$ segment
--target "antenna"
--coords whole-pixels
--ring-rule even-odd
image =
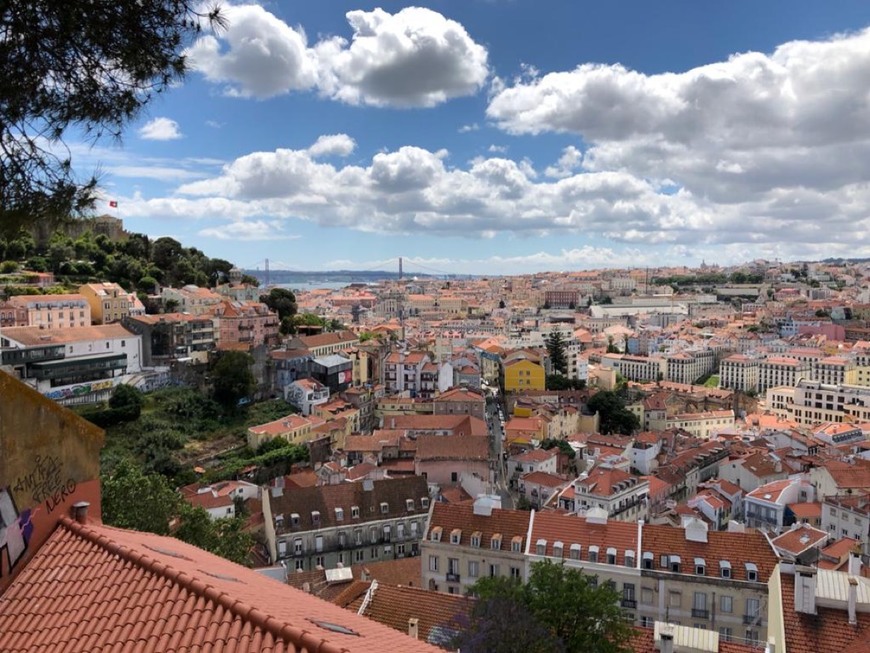
[[[399,280],[402,280],[403,276],[403,258],[399,256],[399,265],[398,276]]]
[[[270,284],[269,273],[269,260],[267,257],[265,260],[265,285],[267,288]]]

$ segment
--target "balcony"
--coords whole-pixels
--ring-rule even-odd
[[[446,575],[446,581],[449,582],[456,582],[456,583],[460,582],[460,574],[458,573],[454,573],[448,572]]]
[[[743,617],[743,624],[746,625],[753,625],[751,624],[761,625],[761,617],[758,615],[749,615],[745,614]]]
[[[634,599],[623,598],[621,601],[621,607],[631,609],[636,609],[637,605],[637,601]]]
[[[702,619],[709,619],[709,610],[697,608],[692,608],[692,617]]]

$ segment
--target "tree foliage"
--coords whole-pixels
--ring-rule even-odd
[[[241,399],[250,397],[257,385],[251,367],[253,363],[253,359],[250,354],[240,351],[226,351],[221,354],[212,368],[213,399],[224,408],[232,410],[238,406]]]
[[[599,414],[599,431],[604,434],[631,434],[640,429],[640,422],[637,416],[626,408],[625,402],[617,392],[611,391],[599,391],[587,401],[587,406],[590,410]]]
[[[297,313],[297,305],[295,296],[293,292],[287,289],[281,288],[272,288],[269,293],[260,296],[260,301],[265,304],[271,310],[275,312],[282,321],[286,318],[292,318]]]
[[[479,598],[472,611],[469,627],[460,635],[458,645],[462,651],[494,651],[508,653],[524,651],[579,653],[616,653],[629,650],[627,644],[631,631],[620,610],[616,591],[607,585],[595,585],[581,570],[546,561],[533,564],[528,582],[523,584],[513,578],[489,577],[480,579],[471,589]]]
[[[53,0],[32,0],[8,3],[0,14],[0,61],[6,81],[0,95],[0,225],[10,229],[32,220],[65,218],[90,211],[94,205],[97,178],[80,179],[73,170],[70,150],[64,146],[63,139],[72,128],[95,140],[105,136],[119,138],[125,125],[138,116],[154,97],[178,81],[185,72],[184,48],[199,31],[203,18],[219,24],[224,20],[216,8],[199,14],[191,0],[91,0],[87,2],[57,2]]]
[[[130,461],[122,461],[111,474],[101,477],[103,522],[113,526],[165,535],[171,534],[184,541],[241,564],[247,564],[248,554],[253,544],[253,537],[244,530],[243,520],[239,517],[213,520],[203,508],[190,505],[175,491],[171,488],[166,478],[160,474],[144,472]]]
[[[546,338],[546,347],[550,358],[552,369],[559,374],[566,375],[568,370],[566,354],[566,346],[563,335],[558,329],[554,329]]]

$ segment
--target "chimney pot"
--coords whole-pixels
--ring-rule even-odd
[[[409,618],[408,623],[408,635],[415,640],[419,638],[418,618]]]
[[[854,577],[850,576],[848,579],[849,584],[848,593],[848,621],[850,625],[857,625],[857,617],[856,613],[857,607],[857,590],[858,580]]]
[[[86,501],[79,501],[72,506],[72,511],[75,521],[81,524],[86,524],[88,521],[88,510],[90,503]]]

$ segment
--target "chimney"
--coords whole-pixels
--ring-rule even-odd
[[[817,615],[816,604],[816,568],[801,566],[796,566],[794,583],[795,589],[794,603],[796,612]]]
[[[850,550],[848,562],[848,574],[851,576],[860,576],[862,564],[860,555],[861,549],[860,543],[856,543],[856,545]]]
[[[416,618],[409,618],[408,623],[408,635],[415,640],[419,638],[418,619]]]
[[[88,521],[88,514],[89,502],[85,501],[76,502],[72,507],[72,515],[76,522],[82,524],[86,524]]]
[[[857,604],[857,588],[858,582],[857,578],[850,576],[848,579],[849,584],[848,593],[848,621],[850,625],[857,625],[857,620],[856,612]]]
[[[657,649],[662,653],[674,653],[674,639],[675,625],[667,623],[662,623],[659,632],[659,639]]]

